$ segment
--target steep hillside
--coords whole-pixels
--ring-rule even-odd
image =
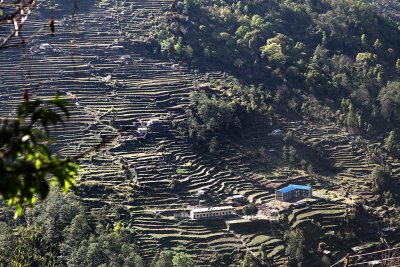
[[[11,117],[25,87],[29,87],[32,96],[45,98],[53,96],[56,89],[71,102],[71,117],[65,127],[54,129],[54,135],[60,142],[52,147],[69,156],[84,152],[107,138],[113,140],[99,151],[91,153],[81,161],[78,194],[87,211],[100,212],[107,206],[119,211],[109,220],[124,222],[135,234],[135,243],[148,264],[161,249],[171,249],[192,254],[197,266],[235,266],[247,253],[272,266],[281,266],[287,261],[291,230],[300,229],[306,234],[304,266],[322,266],[323,253],[317,249],[322,241],[330,252],[325,262],[339,260],[356,245],[377,243],[381,247],[379,229],[389,225],[397,225],[398,181],[400,177],[400,162],[394,151],[389,151],[383,143],[390,130],[398,132],[398,114],[391,112],[386,117],[381,111],[380,90],[397,79],[396,61],[399,56],[400,35],[395,26],[374,13],[375,20],[360,12],[374,12],[369,5],[356,7],[353,11],[363,19],[361,26],[350,17],[342,31],[326,22],[322,13],[339,24],[341,19],[324,10],[331,8],[333,13],[344,10],[328,1],[228,1],[103,0],[86,2],[74,22],[61,6],[52,11],[43,7],[33,20],[29,33],[36,32],[53,11],[58,15],[56,36],[40,34],[25,47],[0,51],[0,117]],[[231,226],[223,220],[193,220],[177,216],[195,206],[226,205],[233,195],[242,194],[246,201],[260,205],[275,200],[275,190],[290,183],[313,186],[315,198],[283,210],[278,221],[248,220],[243,225]],[[376,166],[383,166],[390,175],[392,184],[379,191],[373,191],[377,183],[372,173]],[[152,120],[160,121],[161,127],[150,127],[144,139],[135,129]],[[214,204],[207,204],[197,193],[205,191]],[[391,246],[400,244],[397,235],[389,241]],[[361,49],[364,29],[368,43]],[[40,48],[43,43],[50,43],[51,49]],[[385,48],[374,46],[378,38]],[[342,6],[355,1],[338,1]],[[317,33],[310,25],[321,28]],[[386,196],[386,192],[392,193],[392,199]],[[16,64],[9,65],[11,57]],[[367,220],[370,227],[364,227]]]
[[[400,5],[397,1],[387,0],[378,0],[375,2],[379,5],[381,13],[384,15],[388,16],[396,21],[398,21],[400,18],[399,11],[400,13]]]

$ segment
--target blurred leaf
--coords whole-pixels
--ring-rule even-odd
[[[66,192],[75,186],[75,177],[78,172],[78,166],[67,159],[61,160],[57,153],[52,153],[48,146],[42,142],[54,141],[49,136],[49,126],[58,124],[63,122],[62,115],[68,115],[65,101],[61,99],[58,92],[54,99],[46,102],[39,100],[29,100],[28,96],[19,106],[17,112],[17,118],[13,120],[0,120],[0,195],[8,204],[16,208],[15,216],[18,217],[23,213],[23,205],[33,205],[36,201],[36,195],[42,199],[46,198],[49,192],[50,186],[48,182],[52,178],[51,187],[57,183]],[[61,116],[56,110],[63,111]]]

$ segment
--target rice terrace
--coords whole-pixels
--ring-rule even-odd
[[[236,267],[281,266],[400,266],[400,49],[400,6],[396,0],[110,0],[72,0],[66,1],[0,0],[0,266],[113,266],[158,267],[225,266]]]

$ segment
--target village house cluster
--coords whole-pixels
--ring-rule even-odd
[[[236,209],[233,205],[243,205],[245,201],[244,196],[240,195],[234,195],[228,199],[231,199],[232,205],[222,206],[216,207],[195,207],[190,210],[189,218],[194,219],[203,219],[224,217],[229,216],[236,215],[236,211],[241,209]],[[275,195],[275,201],[286,202],[296,201],[304,198],[308,198],[312,197],[312,186],[290,184],[289,185],[280,189],[276,190]],[[271,203],[265,203],[259,206],[259,214],[267,218],[274,218],[276,219],[279,215],[279,209],[275,208]],[[203,190],[199,190],[196,195],[199,196],[203,196],[207,193]]]

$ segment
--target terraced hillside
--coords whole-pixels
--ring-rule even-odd
[[[223,198],[237,192],[253,195],[263,193],[262,189],[245,178],[236,174],[213,158],[198,153],[188,141],[171,128],[171,121],[182,120],[188,93],[191,89],[193,79],[202,80],[201,76],[195,77],[183,67],[177,67],[166,60],[148,53],[141,40],[146,34],[146,20],[167,8],[170,3],[166,1],[126,1],[129,7],[117,5],[109,0],[98,4],[92,3],[90,11],[83,16],[78,15],[75,23],[67,16],[57,21],[56,37],[39,36],[30,43],[30,49],[5,49],[0,58],[1,81],[6,89],[1,92],[2,107],[0,116],[13,117],[12,111],[20,99],[23,87],[30,86],[32,95],[45,98],[54,95],[57,89],[67,98],[71,98],[70,119],[64,128],[56,129],[54,133],[61,142],[57,146],[66,157],[83,152],[101,142],[103,137],[112,138],[112,142],[98,152],[90,155],[81,162],[81,176],[79,181],[79,191],[88,209],[98,209],[106,204],[122,206],[129,211],[131,223],[138,233],[138,242],[148,260],[162,247],[172,247],[195,254],[202,253],[195,257],[199,264],[207,261],[212,254],[230,255],[244,250],[242,242],[226,229],[225,223],[218,221],[209,225],[201,222],[181,221],[171,218],[155,218],[155,211],[185,208],[189,205],[198,204],[194,194],[199,188],[214,192]],[[142,121],[146,122],[153,118],[165,121],[163,133],[151,132],[146,140],[138,140],[132,131],[120,126]],[[185,190],[178,194],[169,190],[168,185],[171,178],[176,178],[185,185]],[[35,32],[43,23],[42,16],[37,16],[28,34]],[[48,42],[52,48],[44,50],[39,46]],[[8,65],[9,58],[15,58],[18,64]],[[222,74],[209,72],[210,78],[217,78]],[[121,10],[133,12],[130,16],[125,16]],[[185,169],[184,173],[178,174],[178,169]]]
[[[111,138],[111,142],[100,150],[87,156],[81,163],[81,175],[79,179],[79,193],[88,210],[97,210],[107,205],[119,207],[127,211],[126,222],[137,232],[137,242],[146,260],[150,260],[159,249],[169,248],[193,254],[198,266],[205,266],[213,255],[218,254],[229,258],[249,251],[257,256],[260,244],[268,244],[268,257],[274,260],[276,265],[282,264],[284,256],[283,225],[273,225],[261,231],[243,233],[229,230],[224,222],[219,220],[208,222],[174,218],[174,214],[199,204],[196,194],[201,189],[218,196],[222,203],[231,195],[241,194],[250,202],[263,203],[274,199],[274,189],[285,184],[295,182],[312,185],[318,190],[329,190],[342,202],[326,203],[292,210],[288,215],[288,224],[292,227],[316,219],[325,231],[334,231],[343,216],[349,190],[354,194],[369,196],[371,181],[367,178],[376,162],[368,160],[367,149],[361,145],[352,145],[353,141],[345,131],[330,123],[292,122],[281,121],[282,131],[288,132],[308,147],[319,150],[326,159],[332,161],[338,171],[330,176],[319,177],[298,167],[280,163],[263,168],[248,161],[252,151],[264,146],[272,158],[280,157],[284,143],[282,136],[267,135],[273,128],[260,122],[250,129],[241,143],[227,145],[218,157],[199,151],[174,127],[174,123],[185,118],[184,112],[188,105],[188,94],[194,88],[193,81],[208,82],[214,79],[222,79],[223,73],[210,69],[197,73],[152,53],[143,42],[150,27],[149,20],[164,13],[170,8],[171,2],[162,0],[148,0],[106,1],[90,2],[87,13],[78,15],[75,23],[68,15],[58,20],[56,36],[39,34],[26,48],[3,50],[0,55],[0,105],[0,117],[13,117],[12,111],[21,97],[23,88],[29,87],[32,95],[45,98],[53,96],[58,89],[64,97],[71,99],[71,117],[64,128],[57,128],[54,133],[61,142],[55,145],[66,156],[76,155],[100,143],[103,138]],[[164,122],[161,130],[151,130],[145,139],[138,138],[130,126],[147,122],[153,118]],[[48,12],[44,11],[33,18],[33,25],[26,34],[32,34],[44,24],[42,18],[47,16]],[[400,161],[393,159],[386,159],[396,177],[400,176]],[[179,181],[183,187],[181,191],[171,190],[169,185],[172,179]],[[48,42],[52,48],[44,49],[39,46]],[[11,57],[17,64],[9,65]]]
[[[398,1],[388,0],[378,0],[376,1],[380,8],[382,13],[389,16],[390,17],[395,20],[398,21],[400,17],[399,14],[400,9],[400,5]]]
[[[327,124],[322,127],[318,124],[307,123],[306,125],[296,125],[292,123],[287,129],[293,133],[295,137],[303,143],[314,148],[322,153],[323,157],[329,159],[333,164],[336,169],[336,174],[328,180],[332,184],[332,189],[337,189],[343,192],[350,190],[353,195],[363,195],[368,198],[372,182],[369,175],[374,167],[379,164],[385,164],[391,171],[394,177],[398,177],[399,173],[399,160],[390,157],[384,158],[380,158],[374,157],[367,145],[372,143],[375,148],[379,147],[379,143],[375,143],[370,140],[364,140],[359,137],[355,137],[339,127],[333,124]]]

